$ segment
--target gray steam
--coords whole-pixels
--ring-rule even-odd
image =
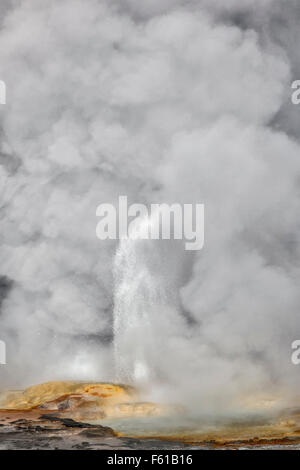
[[[7,343],[8,365],[0,370],[1,386],[22,385],[52,379],[113,380],[112,316],[114,291],[113,260],[118,243],[97,241],[95,209],[102,202],[116,202],[119,195],[126,194],[131,202],[169,202],[204,203],[206,207],[206,247],[190,259],[188,270],[178,266],[181,322],[176,311],[172,328],[164,320],[156,327],[164,330],[159,367],[170,397],[192,400],[213,406],[247,393],[296,392],[298,371],[290,362],[290,343],[299,336],[299,273],[300,147],[298,142],[300,109],[290,104],[290,83],[300,77],[300,64],[298,54],[300,10],[297,0],[189,0],[122,0],[116,1],[86,0],[14,0],[1,3],[0,56],[0,78],[6,81],[8,91],[7,104],[1,111],[0,187],[1,193],[0,338]],[[163,264],[176,270],[176,263],[166,256]]]

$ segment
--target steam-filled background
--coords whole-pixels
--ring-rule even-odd
[[[96,207],[103,202],[117,203],[119,195],[127,195],[130,202],[205,203],[205,249],[176,258],[178,250],[159,252],[163,268],[163,284],[174,278],[176,308],[154,314],[155,355],[152,366],[172,399],[217,404],[248,394],[297,394],[300,370],[291,363],[291,342],[300,337],[299,311],[300,229],[300,148],[299,141],[300,107],[291,104],[291,82],[300,78],[299,40],[300,4],[295,0],[2,0],[0,10],[0,78],[7,83],[7,104],[0,109],[1,128],[0,181],[1,200],[0,257],[0,338],[7,343],[7,365],[0,368],[0,387],[17,387],[54,379],[114,380],[113,317],[115,292],[113,263],[118,242],[96,239]]]

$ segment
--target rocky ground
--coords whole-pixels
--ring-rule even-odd
[[[0,450],[35,450],[39,449],[50,450],[57,450],[61,449],[70,450],[116,450],[153,449],[174,449],[188,447],[184,444],[151,439],[145,440],[141,440],[123,437],[118,437],[116,433],[110,428],[99,425],[92,425],[87,423],[77,422],[68,418],[58,418],[52,415],[48,415],[11,413],[0,412]]]
[[[0,450],[31,449],[102,450],[169,449],[278,449],[300,449],[300,407],[290,408],[279,414],[265,415],[263,420],[244,422],[235,422],[228,425],[218,426],[210,432],[204,430],[203,423],[196,429],[188,427],[188,434],[184,427],[184,413],[180,407],[168,407],[153,403],[140,401],[136,391],[130,387],[118,384],[95,383],[91,384],[72,382],[50,382],[19,391],[0,394]],[[112,421],[105,426],[105,418],[110,418],[163,417],[171,416],[174,412],[178,413],[180,427],[179,432],[172,435],[174,428],[170,426],[170,432],[161,436],[155,433],[150,436],[139,433],[126,437],[129,433],[127,427],[118,434]]]
[[[24,413],[8,412],[0,411],[0,450],[109,450],[168,449],[173,450],[182,449],[277,449],[300,450],[300,438],[295,436],[269,440],[256,438],[225,443],[214,441],[206,441],[192,445],[186,442],[164,440],[160,439],[136,439],[118,436],[113,429],[104,426],[78,422],[68,418],[57,417],[53,414],[42,414],[34,412]]]

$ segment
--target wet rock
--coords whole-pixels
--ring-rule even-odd
[[[70,418],[64,418],[58,417],[51,415],[43,415],[39,418],[42,420],[46,420],[54,422],[58,422],[62,424],[64,426],[69,428],[73,428],[88,429],[92,431],[98,435],[101,435],[101,437],[106,436],[114,436],[116,435],[114,431],[110,428],[99,425],[93,425],[88,423],[78,422]]]

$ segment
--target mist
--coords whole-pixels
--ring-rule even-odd
[[[146,266],[170,299],[168,308],[157,306],[151,326],[151,338],[158,343],[144,348],[148,364],[164,399],[221,409],[247,395],[274,394],[288,397],[296,395],[300,375],[291,362],[291,342],[298,338],[300,245],[299,240],[300,179],[299,142],[300,110],[291,104],[291,82],[300,77],[298,49],[300,10],[296,0],[225,1],[85,0],[11,0],[0,5],[0,77],[7,84],[7,104],[1,108],[0,173],[1,208],[0,251],[0,338],[7,344],[7,365],[0,370],[0,387],[19,387],[50,380],[115,380],[113,315],[116,296],[115,258],[119,241],[99,241],[96,236],[96,207],[102,203],[117,204],[119,195],[127,195],[129,203],[205,203],[205,244],[202,250],[191,254],[173,247],[165,250],[153,241],[139,246],[136,270]],[[154,267],[149,260],[158,259]]]

